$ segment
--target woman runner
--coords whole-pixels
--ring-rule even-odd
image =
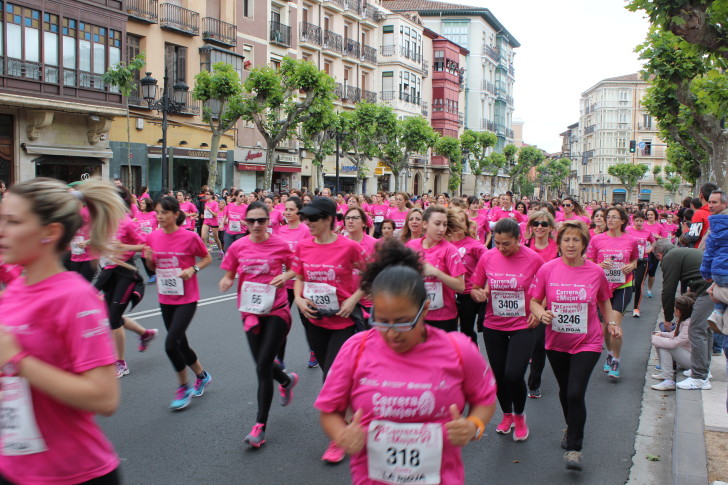
[[[209,237],[209,232],[212,232],[215,243],[219,249],[218,259],[222,259],[224,255],[223,246],[219,238],[219,225],[217,217],[220,210],[218,202],[214,200],[214,192],[208,189],[208,190],[204,192],[204,203],[203,222],[201,234],[202,240],[207,244]]]

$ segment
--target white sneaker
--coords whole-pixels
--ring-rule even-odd
[[[712,387],[710,383],[709,379],[695,379],[690,377],[677,384],[677,388],[685,390],[710,390]]]
[[[671,391],[676,389],[676,384],[673,380],[669,379],[666,379],[661,382],[650,387],[654,390],[661,391]]]
[[[651,290],[647,290],[646,295],[648,298],[652,298],[653,296]]]
[[[659,373],[656,373],[651,375],[651,378],[659,381],[663,381],[667,379],[663,374]]]
[[[692,377],[692,374],[691,369],[686,369],[688,370],[683,371],[683,375],[686,377]],[[708,379],[710,379],[713,377],[711,372],[709,370],[708,375]]]

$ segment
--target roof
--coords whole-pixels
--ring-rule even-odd
[[[592,91],[600,85],[604,83],[614,82],[631,83],[645,83],[645,82],[639,73],[630,74],[604,79],[598,82],[594,85],[582,93],[582,97],[583,96]]]
[[[443,16],[450,15],[481,16],[496,30],[497,34],[502,35],[506,38],[512,47],[520,47],[520,43],[513,36],[487,8],[436,1],[426,0],[383,0],[382,6],[394,12],[412,11],[416,11],[422,16]]]
[[[424,28],[423,33],[428,37],[434,40],[438,40],[441,39],[448,42],[453,45],[459,48],[461,54],[467,56],[470,52],[469,50],[463,47],[449,39],[434,31],[428,28]]]

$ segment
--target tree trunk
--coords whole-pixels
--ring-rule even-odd
[[[208,179],[207,184],[211,190],[215,191],[217,182],[218,168],[217,155],[222,134],[217,130],[213,130],[212,133],[211,140],[210,153],[208,163]]]
[[[494,174],[493,173],[490,177],[490,195],[491,197],[495,196],[496,180],[496,175]]]
[[[357,174],[356,184],[356,188],[355,193],[358,194],[362,194],[363,181],[363,177],[361,177],[358,175]]]
[[[264,180],[263,189],[271,192],[273,188],[272,183],[274,163],[273,155],[274,156],[275,145],[267,144],[266,157],[266,162],[264,176]]]
[[[324,173],[323,164],[322,164],[318,166],[317,175],[317,179],[316,177],[317,183],[317,187],[319,190],[323,189],[324,185]]]
[[[395,183],[395,188],[394,192],[399,192],[400,190],[400,174],[399,170],[392,169],[392,174],[394,175]]]
[[[728,131],[725,131],[721,134],[713,140],[712,139],[713,150],[710,162],[713,174],[713,179],[720,189],[728,192],[728,178],[727,174],[728,168]]]
[[[127,161],[129,174],[129,178],[130,182],[132,177],[131,162],[131,146],[130,148],[131,140],[130,115],[129,101],[127,96],[126,108],[127,134]],[[129,187],[129,190],[134,191],[138,188],[133,187]],[[140,183],[141,186],[141,180]]]

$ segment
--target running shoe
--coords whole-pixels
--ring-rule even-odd
[[[138,348],[139,352],[143,352],[147,349],[151,342],[155,339],[158,334],[158,329],[147,329],[143,335],[139,337],[139,344]]]
[[[514,415],[511,413],[504,413],[503,418],[500,424],[496,428],[496,432],[500,434],[509,434],[514,426],[515,426],[514,421]]]
[[[218,254],[218,260],[222,260],[224,256],[224,253],[221,249]]]
[[[619,361],[613,359],[611,367],[608,373],[608,377],[617,380],[621,377]]]
[[[565,465],[568,470],[580,471],[583,469],[582,462],[582,452],[578,451],[568,451],[564,453],[564,459]]]
[[[659,381],[663,381],[667,379],[663,374],[659,373],[656,373],[651,375],[651,378]]]
[[[315,368],[319,366],[319,364],[313,351],[311,351],[308,363],[308,368]]]
[[[331,441],[328,447],[322,456],[321,460],[333,464],[339,463],[344,460],[345,456],[345,450],[337,445],[334,441]]]
[[[299,379],[298,374],[294,373],[289,374],[290,381],[287,386],[279,385],[280,401],[281,406],[288,406],[291,402],[293,398],[293,389],[297,384]]]
[[[634,310],[633,311],[633,318],[640,318],[640,311],[636,309]]]
[[[153,276],[150,276],[147,282],[147,284],[155,284],[156,282],[156,275],[151,275]]]
[[[274,363],[278,364],[281,368],[281,369],[285,371],[286,370],[286,366],[284,362],[277,358],[275,358],[274,361]]]
[[[672,391],[676,390],[676,384],[673,380],[669,379],[666,379],[661,382],[657,384],[652,385],[651,387],[653,390],[662,391]]]
[[[265,423],[256,423],[252,428],[249,434],[244,438],[244,442],[254,448],[260,448],[265,442]]]
[[[606,374],[607,373],[611,370],[613,360],[613,356],[610,354],[608,354],[603,370]]]
[[[647,290],[646,295],[648,298],[652,298],[653,296],[651,290]]]
[[[708,379],[698,379],[690,377],[680,382],[675,386],[680,389],[687,390],[709,390],[713,387]]]
[[[193,388],[187,385],[183,385],[178,388],[175,393],[175,396],[170,405],[170,409],[174,411],[179,411],[187,407],[190,403],[195,392]]]
[[[542,394],[539,387],[535,389],[529,390],[528,397],[534,399],[538,399],[542,397]]]
[[[126,375],[130,373],[128,366],[125,361],[121,361],[117,360],[116,363],[116,376],[117,378],[121,378]]]
[[[529,434],[529,430],[528,426],[526,422],[526,414],[513,414],[514,426],[514,430],[513,437],[514,441],[524,441],[528,438]]]
[[[683,375],[686,377],[692,377],[692,373],[691,369],[686,369],[688,370],[683,371]],[[708,379],[710,379],[713,377],[711,372],[709,370],[708,375]]]
[[[196,380],[194,387],[194,397],[199,397],[203,396],[205,389],[209,384],[212,380],[211,375],[206,371],[204,371],[204,376],[202,379],[198,377]]]

